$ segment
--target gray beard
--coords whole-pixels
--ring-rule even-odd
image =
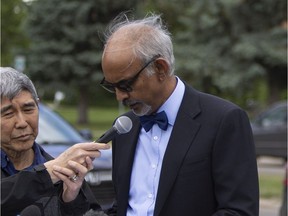
[[[143,116],[148,114],[151,110],[152,109],[151,106],[148,105],[140,101],[132,101],[126,100],[121,103],[125,106],[129,106],[131,104],[135,104],[133,103],[137,102],[142,104],[142,110],[141,108],[140,112],[134,112],[136,111],[132,109],[132,111],[135,115],[139,116]]]
[[[147,114],[151,111],[151,106],[147,105],[148,104],[143,104],[143,107],[140,112],[137,113],[133,110],[132,110],[134,114],[140,117],[141,116],[143,116]]]

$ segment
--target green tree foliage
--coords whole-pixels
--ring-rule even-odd
[[[269,87],[269,98],[270,102],[280,99],[282,92],[287,90],[287,13],[286,15],[287,4],[286,0],[210,0],[181,0],[177,1],[173,0],[166,2],[159,0],[153,3],[156,9],[162,12],[173,32],[175,36],[175,51],[177,59],[177,73],[196,86],[204,91],[217,94],[226,97],[231,98],[244,106],[248,97],[253,97],[257,99],[259,93],[255,93],[255,89],[259,91],[261,80],[266,81]]]
[[[15,54],[23,48],[27,47],[28,43],[27,39],[23,33],[22,25],[21,24],[26,15],[26,5],[20,0],[2,0],[1,3],[1,66],[13,66],[13,62]]]
[[[93,92],[89,91],[91,85],[98,85],[101,75],[101,58],[103,47],[103,43],[101,35],[108,23],[118,14],[122,11],[132,8],[135,4],[137,0],[84,0],[36,0],[31,5],[27,22],[27,28],[32,44],[29,57],[28,71],[33,79],[43,83],[59,82],[70,87],[71,91],[76,89],[79,94],[79,123],[87,123],[87,118],[88,98]]]

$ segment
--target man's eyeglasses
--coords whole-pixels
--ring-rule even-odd
[[[135,76],[129,79],[118,81],[120,82],[115,83],[111,83],[106,81],[105,78],[103,78],[100,84],[104,89],[112,93],[114,93],[116,92],[116,88],[123,92],[130,92],[133,90],[132,86],[135,81],[136,81],[140,74],[147,66],[153,62],[158,58],[159,58],[159,55],[156,55],[149,61],[137,72]]]

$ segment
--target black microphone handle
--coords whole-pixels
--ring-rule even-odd
[[[111,141],[118,133],[116,129],[117,128],[111,127],[110,129],[103,134],[100,138],[96,140],[96,142],[101,143],[107,143]]]

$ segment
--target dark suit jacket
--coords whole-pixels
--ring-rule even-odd
[[[230,215],[253,216],[258,216],[258,203],[259,197],[257,168],[254,145],[249,121],[245,112],[235,105],[217,97],[199,92],[186,85],[184,97],[179,110],[164,157],[155,207],[154,216],[182,216],[186,215],[205,216],[226,216]],[[129,116],[133,123],[133,128],[128,134],[120,135],[113,140],[113,180],[116,192],[116,201],[114,207],[110,212],[117,212],[118,216],[126,216],[129,194],[129,186],[135,150],[141,126],[138,117],[131,112],[124,114]]]

